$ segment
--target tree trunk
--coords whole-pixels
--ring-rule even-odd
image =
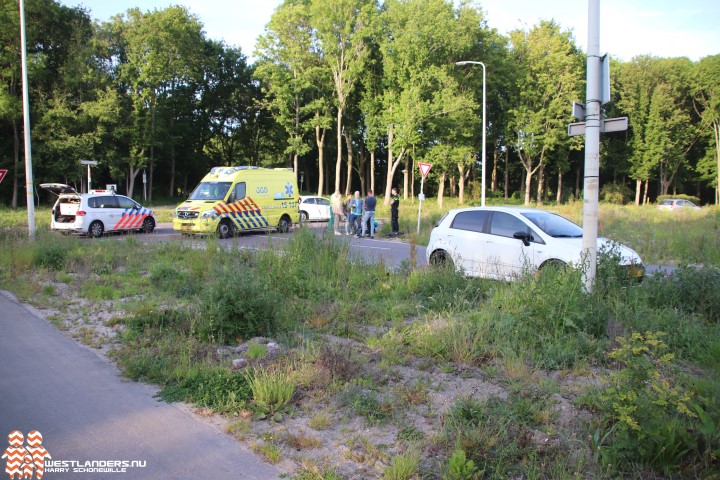
[[[558,172],[558,183],[556,201],[557,205],[561,204],[562,198],[562,189],[563,173],[560,169]]]
[[[647,205],[649,196],[648,193],[650,181],[646,179],[645,182],[645,187],[643,199],[643,205]]]
[[[720,122],[713,122],[713,131],[715,138],[716,145],[717,167],[717,184],[716,191],[720,192]],[[716,193],[716,206],[720,201],[720,193]]]
[[[445,187],[445,180],[446,174],[442,173],[440,176],[438,183],[438,193],[437,202],[439,207],[442,208],[443,204],[444,191]]]
[[[637,179],[636,182],[635,203],[636,207],[640,205],[640,200],[642,188],[642,180]]]
[[[347,151],[348,158],[347,163],[347,176],[345,192],[345,196],[349,195],[351,187],[351,180],[353,168],[353,158],[352,139],[352,134],[346,131],[345,136]]]
[[[525,190],[524,203],[525,207],[530,205],[530,201],[531,185],[533,174],[532,170],[528,169],[526,169],[525,184]]]
[[[374,149],[371,153],[370,175],[370,188],[374,193],[375,189],[375,154]],[[363,195],[367,194],[363,191]]]
[[[410,186],[412,203],[414,204],[415,193],[414,192],[414,170],[416,162],[415,155],[415,147],[413,144],[413,150],[412,163],[410,173],[411,175]]]
[[[13,179],[13,187],[12,202],[11,204],[13,208],[17,208],[18,204],[18,195],[19,173],[19,159],[20,147],[18,127],[16,121],[13,121],[13,154],[14,158]]]
[[[141,166],[134,167],[130,166],[128,174],[128,179],[127,196],[132,198],[133,194],[135,180],[137,176],[143,167]]]
[[[544,165],[539,168],[538,173],[538,186],[537,190],[536,201],[537,205],[543,205],[543,199],[544,179],[545,181],[544,174]]]
[[[504,184],[504,199],[508,201],[509,195],[509,171],[508,167],[509,159],[509,149],[506,145],[505,152],[505,161]]]
[[[450,178],[450,196],[452,197],[456,196],[457,188],[454,175],[451,175]]]
[[[405,168],[403,174],[404,174],[403,185],[403,198],[406,199],[408,198],[408,186],[410,170],[410,157],[408,154],[405,159]]]
[[[170,174],[169,195],[172,199],[175,195],[175,180],[176,160],[176,156],[175,141],[171,136],[170,143],[170,158],[171,162],[170,169]],[[170,135],[172,135],[174,128],[174,115],[170,120]]]
[[[393,179],[395,171],[403,159],[406,150],[403,146],[397,158],[394,158],[393,150],[394,130],[390,125],[388,133],[388,159],[386,183],[384,203],[386,206],[390,205],[390,199]]]
[[[319,116],[319,112],[316,112],[316,124],[315,128],[316,138],[316,144],[318,148],[318,167],[319,171],[318,175],[318,191],[317,196],[323,196],[324,176],[324,142],[326,133],[326,129],[320,127],[318,122]]]
[[[497,174],[498,152],[498,142],[494,142],[495,147],[493,153],[493,166],[491,178],[491,192],[495,193],[497,186]]]
[[[341,176],[342,156],[342,124],[343,108],[338,106],[337,119],[337,157],[336,161],[335,184],[335,191],[340,191]]]
[[[575,197],[576,199],[580,199],[580,167],[578,167],[576,171],[575,193]]]
[[[463,164],[458,164],[459,176],[458,192],[459,200],[459,204],[462,205],[464,204],[465,176],[465,168]]]

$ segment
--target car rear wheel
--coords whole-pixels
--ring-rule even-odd
[[[431,254],[430,259],[430,264],[434,266],[439,267],[454,268],[453,262],[448,253],[443,250],[436,250]]]
[[[290,229],[292,225],[291,219],[286,215],[282,216],[281,218],[277,228],[278,232],[283,233],[287,233]]]
[[[101,221],[97,220],[91,223],[88,230],[89,235],[94,238],[101,238],[104,232],[104,227]]]
[[[151,233],[153,232],[155,227],[155,223],[153,219],[149,217],[145,218],[143,222],[141,227],[141,231],[144,233]]]
[[[300,214],[300,222],[302,222],[303,223],[308,221],[308,216],[307,212],[303,211],[301,211]]]
[[[224,220],[219,224],[218,229],[218,236],[222,239],[226,239],[232,237],[234,233],[234,229],[230,221]]]

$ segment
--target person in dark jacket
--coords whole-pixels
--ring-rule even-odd
[[[391,217],[392,231],[392,235],[397,236],[399,233],[399,209],[400,199],[397,188],[392,188],[391,193]]]

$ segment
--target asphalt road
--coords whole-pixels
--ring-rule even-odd
[[[237,479],[262,480],[279,478],[279,472],[227,435],[178,406],[153,399],[156,389],[147,385],[123,379],[115,367],[99,357],[96,353],[67,337],[27,307],[20,305],[2,293],[0,297],[0,437],[5,444],[0,450],[6,449],[5,436],[17,429],[27,437],[28,431],[37,430],[43,435],[43,445],[55,461],[76,461],[83,465],[87,461],[145,461],[145,467],[128,467],[125,472],[99,473],[73,473],[73,464],[66,464],[70,471],[65,473],[45,471],[45,479],[182,479]]]
[[[397,239],[384,238],[377,236],[373,239],[342,235],[336,238],[349,244],[349,251],[352,258],[371,263],[382,261],[387,265],[397,267],[401,265],[403,260],[409,259],[410,253],[410,245]],[[216,241],[228,248],[233,247],[241,249],[254,249],[267,248],[269,244],[274,248],[283,246],[297,230],[296,226],[289,234],[259,232],[242,234],[233,238]],[[188,242],[199,247],[206,245],[203,236],[184,236],[173,230],[171,223],[159,223],[153,234],[149,235],[135,235],[137,239],[144,242],[162,242],[179,241]],[[327,234],[332,235],[327,229],[327,224],[322,222],[310,223],[307,228],[311,228],[319,235]],[[417,245],[416,260],[418,265],[425,265],[425,247]]]

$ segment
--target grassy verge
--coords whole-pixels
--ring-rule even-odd
[[[6,235],[0,257],[0,286],[41,307],[56,311],[61,325],[71,317],[89,345],[98,345],[88,332],[107,327],[116,332],[111,353],[128,377],[160,384],[162,399],[187,401],[233,419],[232,429],[270,461],[293,460],[297,478],[648,478],[652,477],[703,478],[720,468],[720,295],[716,289],[720,275],[714,266],[682,268],[673,279],[651,278],[639,285],[629,284],[610,261],[600,263],[597,287],[591,295],[583,292],[580,271],[551,271],[510,284],[464,278],[449,270],[405,268],[390,272],[384,265],[350,262],[345,245],[304,230],[293,236],[283,250],[228,251],[209,238],[202,250],[178,243],[140,245],[135,238],[89,242],[42,234],[32,246],[20,237]],[[103,320],[103,309],[120,313]]]

